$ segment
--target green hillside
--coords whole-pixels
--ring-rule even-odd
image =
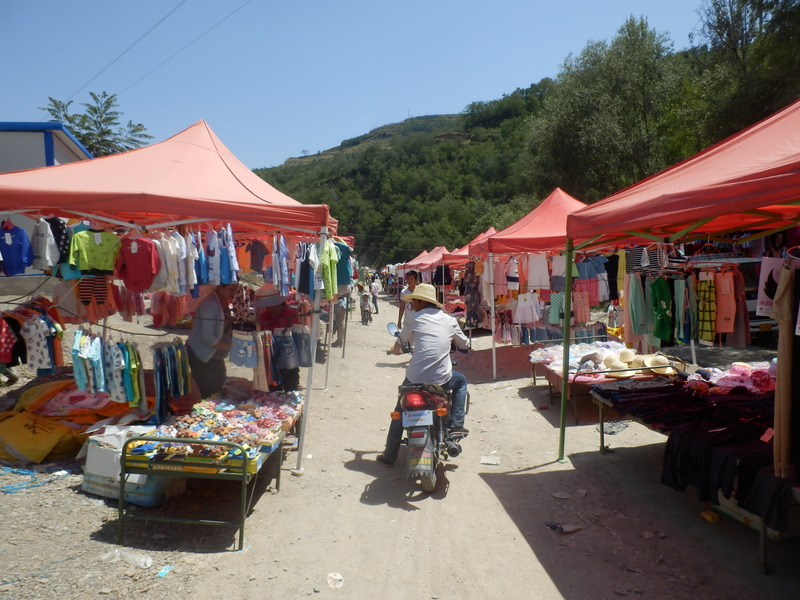
[[[469,104],[461,114],[419,117],[382,127],[342,142],[339,146],[314,155],[290,159],[282,166],[254,171],[278,189],[304,203],[326,203],[339,221],[339,234],[356,236],[356,251],[362,263],[376,265],[404,261],[433,246],[459,247],[490,226],[501,229],[530,211],[557,186],[584,202],[592,203],[661,170],[771,114],[800,97],[800,0],[721,2],[706,0],[701,7],[702,24],[690,49],[675,52],[668,37],[649,28],[646,20],[629,18],[610,41],[590,42],[579,55],[566,57],[555,79],[547,78],[495,100]]]

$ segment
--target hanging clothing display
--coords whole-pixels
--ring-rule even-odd
[[[32,249],[34,258],[31,267],[45,271],[50,271],[58,262],[60,255],[56,241],[49,223],[41,217],[34,226],[34,230],[32,242]]]
[[[7,220],[0,224],[0,254],[3,258],[2,264],[4,272],[6,276],[13,276],[23,273],[27,267],[33,265],[34,255],[32,247],[26,231]]]
[[[527,270],[527,289],[549,289],[550,285],[550,276],[547,255],[543,253],[527,254],[528,261]]]
[[[154,241],[139,235],[131,237],[126,237],[121,240],[119,252],[115,266],[117,275],[129,290],[140,292],[147,290],[151,287],[155,278],[161,267],[161,261]]]
[[[464,290],[464,300],[466,308],[465,328],[475,328],[479,326],[481,322],[479,314],[479,309],[481,302],[481,297],[479,283],[479,279],[475,272],[476,263],[472,260],[467,262],[463,278]]]

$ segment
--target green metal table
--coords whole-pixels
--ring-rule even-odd
[[[201,458],[181,454],[155,453],[138,455],[128,454],[128,446],[138,442],[169,442],[186,444],[230,447],[239,451],[238,456],[247,457],[246,449],[241,444],[225,441],[141,436],[128,439],[123,446],[120,462],[120,478],[117,535],[117,543],[123,545],[124,526],[125,520],[136,520],[211,525],[235,528],[239,530],[238,550],[243,549],[245,520],[254,496],[255,485],[248,491],[249,484],[255,481],[261,468],[267,465],[276,487],[280,491],[280,478],[283,455],[282,443],[284,436],[283,431],[277,442],[264,451],[258,452],[252,459],[233,459],[225,457],[217,459]],[[138,474],[234,481],[241,485],[239,520],[231,521],[128,514],[126,509],[125,492],[127,476]]]

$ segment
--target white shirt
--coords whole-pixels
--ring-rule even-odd
[[[407,285],[402,288],[400,295],[400,301],[405,303],[404,316],[409,315],[413,313],[413,306],[411,301],[404,301],[403,298],[406,295],[412,293],[412,292]]]
[[[406,370],[406,376],[411,383],[419,383],[441,385],[446,383],[452,378],[452,364],[450,358],[451,341],[455,342],[456,346],[461,349],[469,349],[469,341],[459,326],[455,318],[434,307],[428,307],[414,313],[405,319],[400,336],[401,342],[413,344],[414,348],[411,359]]]
[[[376,280],[372,282],[370,286],[370,290],[373,295],[377,295],[378,294],[380,290],[380,286],[377,280]]]

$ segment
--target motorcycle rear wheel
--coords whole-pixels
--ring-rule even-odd
[[[430,493],[434,492],[437,484],[437,474],[435,469],[434,471],[421,475],[420,479],[422,488],[424,492]]]

